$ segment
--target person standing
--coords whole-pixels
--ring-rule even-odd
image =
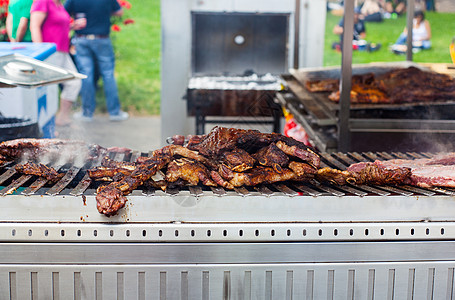
[[[71,27],[71,19],[60,0],[34,0],[31,7],[30,26],[32,41],[36,43],[47,42],[56,44],[57,51],[51,56],[48,62],[67,70],[78,72],[69,54],[70,42],[69,34]],[[60,96],[60,106],[55,121],[57,126],[65,126],[71,124],[71,119],[70,115],[72,106],[78,96],[82,84],[80,79],[73,79],[62,83],[63,87]],[[73,22],[73,28],[76,29],[85,25],[83,21]]]
[[[77,20],[79,17],[86,18],[86,26],[76,31],[75,38],[72,39],[76,47],[76,61],[81,73],[88,77],[82,81],[82,88],[81,92],[82,102],[82,111],[75,114],[74,117],[83,121],[91,121],[95,110],[96,105],[95,96],[96,92],[94,76],[95,70],[95,63],[103,80],[104,90],[109,118],[112,121],[122,121],[129,118],[128,113],[121,110],[116,81],[114,76],[115,58],[113,49],[109,34],[111,25],[111,15],[122,16],[123,10],[116,0],[66,0],[65,7],[69,14]]]
[[[31,42],[32,40],[30,31],[29,27],[30,19],[30,11],[33,1],[34,0],[10,0],[8,7],[8,12],[6,20],[6,26],[8,37],[11,42]]]

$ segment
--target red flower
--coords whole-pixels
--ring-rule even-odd
[[[112,25],[111,29],[114,31],[118,32],[121,31],[120,25],[119,27],[117,24],[113,24],[115,25]]]
[[[130,9],[132,7],[131,3],[125,0],[117,0],[120,6],[126,9]]]
[[[3,35],[7,34],[7,32],[6,28],[2,28],[4,29],[1,29],[0,34]]]
[[[136,22],[132,19],[125,19],[123,22],[124,25],[133,24]]]

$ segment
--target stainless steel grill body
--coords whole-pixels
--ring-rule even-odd
[[[393,299],[412,298],[453,299],[455,252],[455,189],[425,189],[410,187],[347,186],[339,187],[312,182],[300,185],[293,184],[266,186],[235,191],[192,189],[161,191],[133,191],[126,206],[115,216],[108,218],[97,212],[93,188],[82,190],[84,196],[78,195],[70,185],[51,196],[58,188],[50,186],[36,190],[33,195],[22,195],[31,187],[20,188],[13,194],[2,197],[0,232],[0,299],[263,299]],[[426,157],[426,153],[335,153],[322,155],[323,165],[342,168],[355,161],[405,157]],[[81,180],[71,185],[78,187],[83,184]],[[124,159],[124,155],[117,155],[116,160]]]

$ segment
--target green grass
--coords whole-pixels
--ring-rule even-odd
[[[387,19],[380,23],[366,23],[367,36],[366,41],[374,43],[382,43],[381,49],[375,52],[353,51],[353,64],[367,63],[372,62],[385,62],[402,61],[406,60],[406,55],[396,55],[389,50],[389,46],[393,44],[403,30],[406,24],[406,16],[402,16],[397,19]],[[455,33],[455,13],[426,12],[426,19],[430,22],[432,33],[432,48],[428,50],[423,51],[413,54],[413,62],[451,63],[449,51],[449,46]],[[332,43],[340,38],[332,32],[333,28],[339,21],[340,17],[327,13],[325,41],[324,62],[324,66],[333,66],[341,64],[341,53],[331,49]]]
[[[138,115],[156,115],[160,113],[160,71],[161,61],[160,0],[130,0],[133,7],[125,12],[125,18],[134,18],[135,24],[123,26],[121,32],[113,32],[112,36],[116,53],[116,75],[122,107],[126,109],[131,113]],[[393,44],[405,26],[406,18],[404,16],[394,20],[390,19],[380,23],[366,23],[368,42],[382,43],[382,47],[379,51],[370,53],[357,51],[353,52],[353,63],[385,62],[402,61],[406,59],[404,55],[397,55],[390,52],[388,47]],[[426,17],[431,22],[433,48],[414,54],[413,58],[415,62],[450,63],[449,45],[455,32],[455,13],[426,12]],[[332,33],[333,26],[339,21],[340,17],[327,13],[324,58],[324,66],[333,66],[341,64],[341,54],[331,49],[331,45],[334,41],[338,41],[338,37]],[[97,93],[97,102],[98,112],[105,112],[106,108],[102,90]]]

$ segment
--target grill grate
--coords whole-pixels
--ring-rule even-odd
[[[174,188],[167,188],[165,194],[172,196],[178,196],[183,191],[188,191],[193,197],[199,197],[208,194],[212,194],[216,196],[225,196],[232,192],[244,197],[259,193],[263,196],[268,197],[276,195],[283,195],[291,197],[299,195],[306,195],[316,197],[327,195],[341,197],[351,195],[362,197],[370,195],[382,196],[399,195],[403,196],[420,195],[424,196],[445,195],[455,195],[455,189],[447,188],[420,188],[406,185],[400,186],[350,185],[338,186],[313,180],[305,183],[294,183],[290,182],[271,184],[264,184],[253,187],[244,187],[236,188],[232,191],[219,187],[208,187],[202,186]],[[44,178],[31,175],[21,175],[16,172],[13,163],[4,166],[3,172],[0,176],[0,185],[5,186],[0,191],[1,196],[9,195],[19,190],[22,195],[45,195],[54,196],[59,194],[76,196],[93,194],[99,184],[92,182],[86,173],[87,169],[101,164],[102,156],[95,161],[81,166],[69,161],[46,162],[47,165],[65,173],[64,177],[52,185]],[[414,159],[432,157],[432,153],[370,152],[349,152],[347,153],[321,153],[321,166],[345,170],[349,165],[360,162],[371,162],[377,160],[400,159]],[[134,161],[140,156],[145,154],[136,151],[129,153],[117,152],[108,154],[111,158],[117,161]],[[153,196],[157,193],[153,187],[144,186],[139,194],[146,196]],[[132,193],[132,198],[139,193]]]

